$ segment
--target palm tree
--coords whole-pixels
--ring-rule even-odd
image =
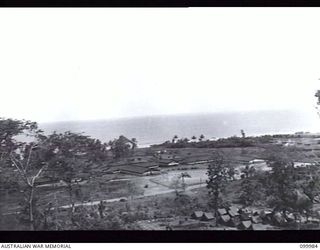
[[[178,138],[177,134],[176,136],[175,134],[172,140],[172,143],[175,143]]]
[[[136,138],[132,138],[131,140],[132,146],[132,150],[134,150],[138,147],[137,146],[138,143]]]
[[[245,138],[245,133],[243,129],[241,129],[241,132],[242,138]]]
[[[202,141],[205,137],[202,133],[199,138],[199,141]]]

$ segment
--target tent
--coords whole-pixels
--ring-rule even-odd
[[[218,213],[220,216],[224,215],[228,214],[227,213],[226,209],[222,208],[220,209],[218,209]]]
[[[261,221],[263,220],[259,217],[261,216],[252,216],[251,221],[256,224],[263,222]]]
[[[194,211],[192,215],[190,216],[194,219],[201,219],[202,218],[204,213],[201,211]]]
[[[248,220],[249,221],[241,221],[241,222],[238,227],[240,230],[251,230],[253,229],[252,224],[252,222]]]
[[[228,215],[224,215],[220,216],[220,223],[224,225],[230,225],[231,223],[231,217]]]
[[[213,214],[214,213],[209,212],[205,212],[204,214],[203,212],[202,219],[202,220],[207,221],[214,220],[215,218]]]

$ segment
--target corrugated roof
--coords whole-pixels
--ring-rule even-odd
[[[201,211],[196,211],[193,213],[193,217],[194,216],[198,218],[201,218],[202,217],[204,213]]]

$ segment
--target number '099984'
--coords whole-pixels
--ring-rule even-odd
[[[300,244],[300,248],[310,249],[310,248],[314,249],[312,248],[318,248],[317,244]]]

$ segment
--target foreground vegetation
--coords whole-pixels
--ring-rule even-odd
[[[0,230],[71,230],[164,229],[222,229],[226,226],[233,228],[241,228],[242,223],[245,227],[254,221],[258,225],[264,218],[264,223],[277,228],[303,228],[312,220],[314,229],[319,227],[318,203],[320,199],[319,155],[307,146],[298,147],[279,142],[288,140],[317,139],[317,136],[305,134],[246,137],[245,132],[241,130],[241,138],[237,136],[210,141],[203,136],[180,139],[175,135],[171,141],[145,149],[138,149],[136,138],[129,139],[123,136],[106,143],[88,136],[71,132],[46,134],[38,128],[37,123],[23,120],[0,119]],[[109,167],[133,156],[154,158],[160,161],[165,154],[171,159],[179,159],[180,165],[172,168],[183,170],[174,183],[161,183],[171,189],[156,195],[145,196],[143,191],[148,190],[148,184],[137,185],[143,178],[120,174],[104,174]],[[188,171],[190,162],[198,162],[191,168],[207,167],[207,176],[205,186],[191,187],[185,180],[191,177]],[[247,209],[271,210],[272,218],[266,221],[264,216],[258,219],[250,212],[241,212]],[[248,163],[255,158],[263,159],[268,167],[269,171],[260,171]],[[197,211],[205,212],[207,222],[192,221],[191,216]],[[232,224],[226,222],[227,215],[221,214],[221,209],[233,211],[233,206],[238,206],[237,211],[231,213]],[[235,178],[238,166],[243,165],[239,178]],[[297,161],[309,163],[302,166],[295,165]]]

